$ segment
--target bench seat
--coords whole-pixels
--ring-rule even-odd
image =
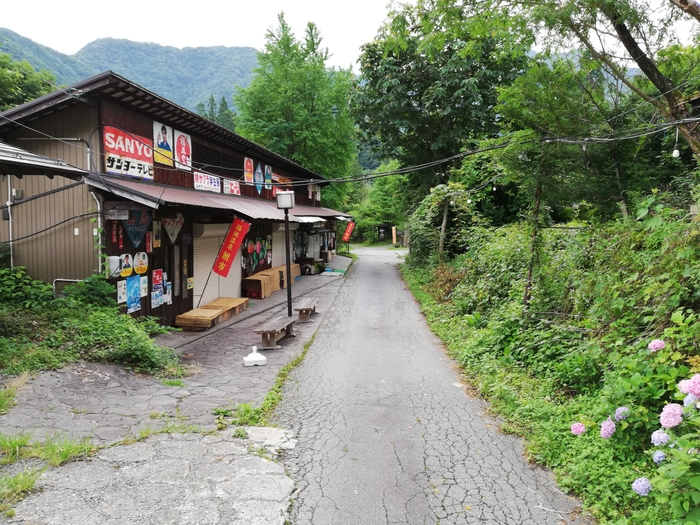
[[[281,339],[288,336],[292,337],[294,336],[293,327],[295,321],[292,317],[280,316],[269,320],[254,330],[255,333],[261,334],[262,338],[262,346],[259,348],[263,350],[270,349],[278,349],[282,347],[276,344]]]
[[[318,298],[314,297],[307,297],[298,301],[293,309],[299,313],[298,322],[311,322],[311,314],[316,312],[316,306],[318,302]]]
[[[249,302],[249,298],[239,298],[221,297],[201,307],[205,309],[224,310],[229,311],[229,316],[238,314],[241,312],[246,310]]]

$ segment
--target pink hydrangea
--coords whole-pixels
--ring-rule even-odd
[[[649,343],[648,347],[650,351],[655,352],[662,349],[666,346],[664,341],[659,339],[655,339]]]
[[[604,421],[601,425],[600,434],[601,437],[607,439],[611,437],[616,429],[616,425],[609,416],[608,419]]]
[[[573,424],[572,423],[571,430],[572,434],[577,436],[580,435],[585,432],[585,427],[583,423],[578,422]]]
[[[665,406],[660,415],[660,422],[663,427],[668,428],[672,428],[678,426],[682,422],[683,408],[680,404],[676,403],[672,403]]]
[[[696,374],[688,380],[683,380],[678,383],[678,387],[681,392],[685,394],[692,394],[697,397],[700,397],[700,374]]]

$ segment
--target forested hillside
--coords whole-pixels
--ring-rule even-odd
[[[247,47],[205,47],[180,49],[151,43],[143,43],[120,39],[105,38],[92,42],[73,55],[65,55],[6,29],[0,27],[0,51],[7,53],[15,59],[29,62],[34,68],[48,70],[54,74],[59,84],[70,84],[106,70],[111,70],[193,111],[199,102],[207,101],[212,93],[217,101],[223,96],[231,102],[236,85],[247,86],[252,80],[253,70],[257,65],[257,50]]]

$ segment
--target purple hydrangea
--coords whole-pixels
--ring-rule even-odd
[[[651,434],[651,443],[656,446],[660,446],[665,445],[669,442],[670,436],[664,431],[659,429],[655,431]]]
[[[648,347],[650,351],[654,352],[658,351],[662,349],[666,346],[663,340],[657,339],[655,339],[649,343]]]
[[[627,419],[629,416],[629,408],[625,406],[620,406],[622,407],[618,407],[615,411],[614,417],[617,422]]]
[[[695,405],[699,399],[698,397],[693,394],[689,394],[684,398],[683,403],[685,407],[686,407]]]
[[[600,435],[602,438],[607,439],[611,437],[616,429],[616,425],[609,416],[608,419],[601,424]]]
[[[640,477],[633,482],[632,487],[633,491],[639,495],[643,496],[647,496],[651,492],[652,488],[650,481],[644,477]]]
[[[571,433],[576,436],[580,435],[585,432],[585,427],[582,423],[578,422],[571,425]]]
[[[664,407],[660,416],[660,421],[661,425],[665,428],[672,428],[679,425],[682,422],[683,408],[680,404],[676,403],[670,403]]]
[[[666,458],[666,454],[662,451],[658,450],[654,452],[653,457],[653,461],[658,465],[663,462]]]

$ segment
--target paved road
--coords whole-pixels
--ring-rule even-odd
[[[564,523],[585,523],[578,514],[579,503],[559,492],[550,474],[527,463],[519,440],[498,432],[498,422],[484,415],[485,402],[468,397],[453,363],[428,328],[412,297],[400,279],[396,267],[398,252],[381,248],[358,248],[359,257],[326,317],[304,362],[290,375],[277,416],[279,424],[294,431],[299,445],[285,457],[286,466],[297,485],[290,519],[294,525],[373,525],[406,524],[560,525]]]

